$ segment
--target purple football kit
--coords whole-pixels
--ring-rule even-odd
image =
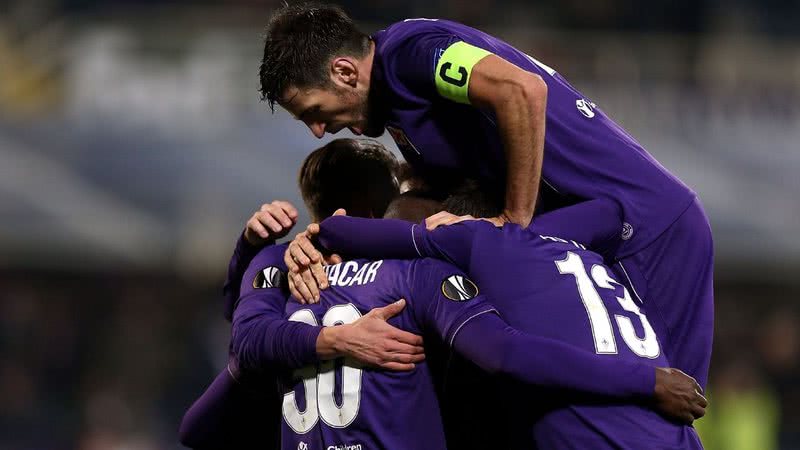
[[[469,274],[509,324],[518,330],[569,344],[615,362],[641,362],[662,368],[670,365],[643,305],[619,282],[604,264],[600,255],[587,250],[583,244],[556,236],[536,233],[538,223],[526,230],[510,223],[499,229],[487,221],[468,221],[428,231],[425,227],[398,220],[353,218],[340,215],[322,221],[319,238],[322,245],[348,254],[371,257],[381,254],[396,258],[434,257],[449,261]],[[567,400],[543,390],[533,393],[527,390],[495,394],[501,400],[497,405],[477,404],[468,414],[479,416],[484,409],[507,425],[508,434],[515,434],[513,448],[529,448],[531,438],[539,448],[556,449],[610,448],[625,449],[657,448],[694,449],[703,448],[693,428],[669,422],[647,407],[628,402]],[[600,376],[596,371],[587,371],[583,375],[589,377]],[[359,231],[357,241],[348,237]]]
[[[262,249],[251,247],[240,235],[228,269],[228,277],[224,289],[224,313],[230,321],[241,291],[259,298],[260,310],[246,321],[240,319],[235,329],[237,336],[233,342],[242,341],[242,327],[246,327],[249,341],[256,340],[256,345],[239,345],[237,353],[248,367],[260,369],[243,384],[238,378],[238,358],[232,358],[230,366],[221,373],[187,412],[181,425],[181,442],[192,447],[210,448],[225,447],[227,443],[238,443],[236,447],[254,447],[274,440],[270,426],[253,427],[252,423],[279,423],[269,417],[280,417],[276,401],[269,400],[273,391],[269,386],[275,368],[281,365],[296,368],[316,363],[316,339],[320,328],[284,320],[285,292],[279,289],[282,280],[277,274],[284,270],[282,259],[286,246],[270,244]],[[636,401],[652,393],[652,371],[641,372],[642,367],[608,366],[575,353],[575,348],[539,341],[525,347],[545,360],[527,374],[538,385],[623,401]],[[602,249],[612,247],[617,234],[620,213],[617,203],[601,200],[594,200],[542,215],[537,219],[537,226],[543,230],[559,230],[561,234]],[[432,347],[429,340],[426,349],[428,360],[440,366],[445,361],[441,356],[428,352]],[[452,434],[447,438],[456,441],[470,438],[466,433]],[[593,218],[594,227],[588,228],[581,226],[589,218]],[[345,234],[341,239],[347,239],[348,228],[333,226]],[[583,373],[601,373],[599,377],[583,378]],[[492,396],[488,385],[480,395]],[[256,254],[261,259],[251,264]],[[366,240],[380,238],[373,235]],[[450,358],[450,366],[457,360]],[[244,274],[250,265],[250,273]]]
[[[327,267],[331,288],[322,292],[320,303],[307,306],[289,300],[281,289],[284,245],[263,249],[250,264],[241,284],[241,298],[234,311],[233,348],[244,370],[281,366],[294,369],[293,376],[285,381],[282,409],[282,448],[293,450],[298,448],[319,449],[337,448],[388,449],[446,449],[436,391],[427,361],[408,372],[389,372],[370,369],[348,360],[317,362],[315,344],[320,328],[354,321],[374,308],[387,305],[403,297],[408,303],[401,314],[389,321],[392,325],[414,333],[434,336],[485,370],[506,375],[523,383],[555,387],[633,402],[646,400],[653,394],[654,370],[650,363],[604,359],[591,352],[548,338],[524,334],[506,324],[469,278],[453,266],[433,259],[403,260],[355,260]]]
[[[694,193],[665,169],[599,107],[574,88],[553,69],[498,39],[472,28],[446,20],[410,19],[395,24],[373,35],[376,46],[371,79],[371,90],[386,119],[386,126],[407,161],[423,175],[447,171],[456,171],[504,185],[506,166],[502,143],[493,111],[476,108],[469,104],[468,89],[471,70],[484,56],[495,55],[542,77],[548,88],[541,191],[543,195],[582,200],[605,198],[619,202],[624,218],[619,229],[620,243],[613,253],[613,260],[621,265],[615,270],[627,273],[624,280],[654,312],[653,324],[672,363],[696,378],[705,386],[710,358],[713,329],[713,249],[708,221]]]

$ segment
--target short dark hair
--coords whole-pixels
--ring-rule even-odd
[[[266,100],[272,109],[283,93],[289,86],[302,87],[321,87],[329,84],[328,63],[334,56],[341,55],[363,57],[369,49],[369,36],[358,29],[350,17],[338,6],[307,3],[298,5],[285,5],[273,13],[266,28],[265,34],[264,51],[259,71],[261,99]]]
[[[503,192],[492,186],[486,183],[481,183],[473,179],[466,179],[457,186],[452,189],[448,197],[443,200],[442,209],[456,215],[471,215],[477,218],[482,217],[496,217],[502,213],[504,204],[504,199]]]
[[[348,215],[362,217],[382,217],[390,203],[399,193],[398,175],[399,163],[395,155],[377,141],[369,139],[336,139],[312,152],[304,161],[299,172],[299,185],[304,202],[315,220],[321,220],[331,215],[338,208],[345,208]]]
[[[389,204],[383,217],[388,218],[406,220],[414,223],[418,223],[430,216],[442,211],[442,204],[441,199],[437,199],[435,195],[430,192],[424,191],[416,191],[413,190],[402,193]]]
[[[436,188],[424,187],[406,192],[394,199],[388,207],[383,217],[401,219],[414,222],[418,222],[440,211],[445,211],[457,215],[471,215],[477,218],[496,217],[502,212],[504,201],[502,192],[488,184],[479,182],[473,179],[464,179],[449,186],[440,186]]]

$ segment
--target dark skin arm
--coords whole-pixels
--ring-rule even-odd
[[[502,216],[490,219],[498,226],[509,221],[527,227],[531,222],[536,204],[541,176],[544,146],[547,93],[547,86],[540,76],[526,71],[495,55],[489,55],[478,62],[474,67],[470,78],[468,95],[471,102],[475,107],[491,109],[496,114],[498,131],[503,142],[508,169],[505,193],[505,207]]]

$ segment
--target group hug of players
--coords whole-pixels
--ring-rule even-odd
[[[181,442],[192,448],[278,448],[286,450],[449,449],[702,449],[692,422],[704,414],[707,403],[702,394],[707,379],[713,330],[713,248],[709,224],[695,193],[664,169],[631,137],[554,70],[496,38],[455,22],[427,19],[405,20],[368,37],[338,8],[326,6],[287,6],[274,13],[268,26],[260,74],[262,94],[271,105],[280,104],[319,137],[343,129],[373,137],[388,129],[407,163],[403,165],[376,140],[339,138],[313,151],[300,167],[299,188],[314,223],[288,244],[275,244],[297,224],[298,210],[283,200],[266,204],[250,218],[233,254],[224,291],[226,319],[233,321],[229,364],[187,412],[180,427]]]

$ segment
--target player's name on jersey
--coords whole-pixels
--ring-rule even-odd
[[[343,287],[348,286],[359,286],[376,281],[375,280],[379,269],[383,262],[382,260],[360,263],[354,261],[350,261],[334,265],[324,267],[327,274],[330,285]]]
[[[538,235],[541,239],[553,242],[557,242],[566,244],[570,244],[574,245],[578,249],[586,250],[585,246],[573,240],[566,240],[558,237],[550,236]]]

